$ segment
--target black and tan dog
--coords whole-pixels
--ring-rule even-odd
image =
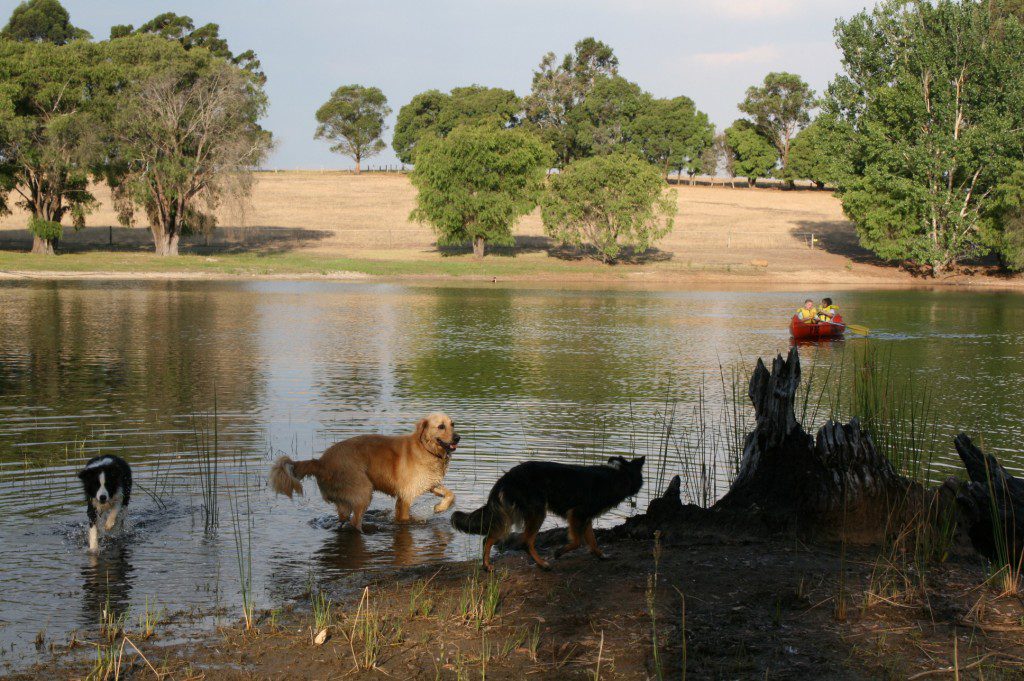
[[[645,457],[628,460],[619,456],[610,458],[606,465],[586,466],[546,462],[529,462],[517,465],[502,476],[492,488],[486,505],[470,513],[455,512],[450,520],[454,528],[465,533],[484,535],[483,548],[483,566],[491,572],[490,552],[495,543],[507,537],[514,525],[523,525],[522,539],[534,561],[542,568],[548,569],[550,564],[538,555],[534,541],[548,511],[568,520],[568,543],[556,552],[556,558],[579,547],[581,541],[586,541],[592,554],[600,558],[605,557],[597,545],[592,524],[593,520],[639,491],[643,483],[642,472]]]

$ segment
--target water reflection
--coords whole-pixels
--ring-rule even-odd
[[[98,553],[89,553],[86,562],[81,568],[82,582],[82,611],[80,619],[81,624],[86,626],[122,618],[131,609],[131,594],[134,583],[133,575],[135,569],[132,563],[132,550],[129,545],[119,542]]]
[[[701,408],[712,422],[724,411],[734,377],[742,397],[754,359],[789,350],[788,317],[801,299],[832,295],[847,320],[872,328],[871,337],[800,346],[805,377],[844,376],[859,347],[883,351],[894,372],[931,387],[938,426],[944,437],[961,428],[984,434],[985,445],[1017,469],[1024,427],[1024,296],[1006,293],[946,291],[790,292],[750,291],[565,291],[294,282],[36,282],[0,285],[0,576],[0,645],[27,655],[40,624],[72,597],[82,603],[82,625],[95,626],[108,597],[118,613],[160,595],[167,610],[236,603],[240,592],[230,507],[249,489],[255,591],[261,606],[300,594],[311,575],[348,584],[355,573],[479,556],[479,538],[456,535],[426,497],[412,508],[417,523],[392,524],[393,501],[378,494],[369,521],[377,530],[363,535],[339,527],[310,480],[305,497],[289,500],[267,494],[264,475],[278,452],[308,459],[338,440],[364,432],[407,433],[419,417],[439,409],[452,415],[464,437],[445,480],[463,510],[479,505],[500,473],[528,457],[597,462],[615,454],[655,454],[669,414],[677,437],[658,473],[667,480],[694,454]],[[133,496],[128,533],[91,560],[85,552],[81,493],[74,474],[85,459],[107,451],[129,458],[139,490]],[[207,527],[203,509],[200,423],[208,436],[216,401],[220,524]],[[729,469],[715,466],[732,435],[722,432],[708,439],[694,481],[721,492]],[[664,482],[651,474],[638,506]],[[958,466],[951,446],[939,465]],[[49,623],[51,637],[60,638],[59,623]],[[624,505],[608,523],[632,512]],[[810,408],[820,422],[829,410]]]

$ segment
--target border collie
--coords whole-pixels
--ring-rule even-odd
[[[132,483],[132,477],[130,465],[122,458],[112,455],[102,455],[90,459],[78,476],[81,481],[87,504],[87,513],[89,520],[88,542],[91,553],[98,551],[101,518],[106,515],[103,531],[108,532],[114,529],[115,525],[123,527],[123,509],[129,505]]]

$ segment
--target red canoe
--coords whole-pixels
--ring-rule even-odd
[[[840,315],[836,315],[831,323],[827,322],[821,322],[810,324],[801,321],[794,314],[790,324],[790,331],[793,338],[799,340],[819,340],[837,338],[843,336],[846,327]]]

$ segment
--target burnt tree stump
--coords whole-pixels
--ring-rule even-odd
[[[846,424],[827,422],[813,439],[795,417],[795,402],[801,374],[799,355],[794,346],[785,360],[780,354],[773,360],[770,373],[760,358],[750,380],[748,394],[755,409],[756,427],[746,438],[739,472],[728,493],[711,508],[715,511],[743,512],[754,514],[774,529],[793,529],[868,540],[879,538],[891,520],[920,507],[924,494],[922,486],[899,475],[885,456],[876,451],[870,436],[855,418]]]
[[[970,480],[960,483],[956,493],[956,499],[960,514],[960,520],[974,548],[980,553],[995,562],[1019,566],[1024,545],[1024,481],[1011,475],[991,454],[985,455],[963,432],[954,439],[956,450],[964,464]]]

